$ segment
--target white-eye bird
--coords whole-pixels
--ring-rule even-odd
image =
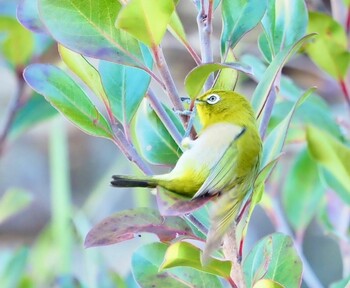
[[[179,194],[194,198],[217,194],[220,194],[210,213],[211,223],[202,259],[204,263],[214,250],[218,248],[225,234],[236,218],[244,198],[253,188],[254,181],[258,173],[262,148],[261,139],[257,127],[256,119],[251,105],[245,97],[233,91],[211,90],[196,98],[195,102],[202,129],[197,139],[186,143],[188,149],[181,155],[172,171],[166,174],[140,177],[114,175],[111,184],[116,187],[154,187],[161,186],[166,189]]]

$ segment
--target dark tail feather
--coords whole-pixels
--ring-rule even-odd
[[[157,185],[156,181],[150,178],[146,178],[142,179],[130,176],[113,175],[112,178],[111,185],[115,187],[146,187],[155,188]]]

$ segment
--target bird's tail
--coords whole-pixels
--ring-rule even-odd
[[[202,264],[206,265],[212,253],[219,248],[223,240],[224,236],[230,228],[234,226],[236,218],[240,209],[242,199],[230,191],[226,193],[223,193],[213,205],[210,218],[211,225],[209,230],[207,236],[206,244],[202,256]]]
[[[117,175],[113,175],[112,178],[111,185],[114,187],[145,187],[154,188],[158,185],[156,180],[151,178],[151,177],[144,176],[143,178],[130,176]]]

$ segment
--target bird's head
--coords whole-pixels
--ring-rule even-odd
[[[215,90],[209,90],[204,94],[196,98],[196,105],[201,124],[205,127],[219,122],[227,122],[241,126],[245,126],[249,123],[255,122],[255,118],[253,110],[248,100],[243,96],[233,91]]]

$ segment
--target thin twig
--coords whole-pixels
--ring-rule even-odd
[[[213,54],[211,40],[212,27],[213,5],[213,0],[200,0],[200,8],[197,17],[197,22],[199,34],[200,42],[201,53],[202,63],[208,63],[213,62]],[[214,76],[215,75],[211,74],[205,84],[204,88],[207,90],[211,88],[214,82]]]
[[[192,57],[194,61],[195,61],[197,65],[200,65],[202,62],[201,58],[196,52],[193,48],[188,42],[184,42],[184,45],[187,50]]]
[[[166,91],[175,109],[179,111],[183,111],[184,109],[183,105],[180,99],[178,91],[176,87],[172,76],[169,69],[162,50],[160,46],[156,45],[157,46],[152,47],[152,50],[155,62],[164,83]],[[186,122],[187,121],[186,117],[184,117],[184,121]]]
[[[183,216],[196,227],[203,235],[207,235],[208,231],[207,227],[206,227],[192,214],[187,214]]]
[[[122,129],[116,125],[113,126],[114,137],[113,141],[127,158],[131,161],[135,163],[140,169],[142,171],[147,175],[151,175],[153,174],[151,169],[149,165],[143,160],[137,152],[134,147],[127,139]]]
[[[18,86],[17,92],[15,96],[9,105],[9,111],[2,131],[0,135],[0,155],[2,154],[6,140],[11,128],[11,126],[15,118],[16,114],[21,106],[22,99],[23,99],[26,92],[26,88],[25,81],[22,75],[22,71],[17,71],[16,74],[17,74]]]
[[[177,144],[181,147],[182,136],[173,122],[166,112],[160,101],[158,99],[154,93],[152,89],[148,89],[147,95],[151,105],[153,109],[162,122],[165,126],[172,137]]]
[[[339,245],[342,257],[343,265],[343,278],[347,277],[350,273],[350,247],[349,238],[347,237],[349,225],[350,223],[350,209],[348,205],[342,202],[338,205],[339,216],[337,221],[334,221],[334,223],[338,236]]]

